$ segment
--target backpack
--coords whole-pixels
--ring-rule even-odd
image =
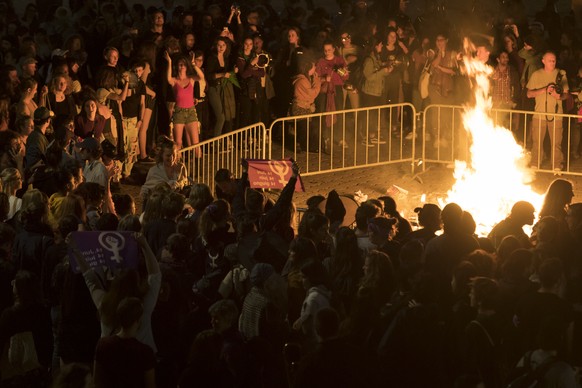
[[[545,375],[554,364],[559,361],[557,357],[550,357],[546,360],[534,370],[531,367],[531,361],[532,351],[526,353],[524,357],[524,366],[516,368],[513,374],[515,376],[507,386],[507,388],[533,388],[542,386]]]

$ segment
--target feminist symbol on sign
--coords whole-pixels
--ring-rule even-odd
[[[123,235],[119,233],[115,232],[105,232],[100,234],[98,240],[101,246],[106,250],[112,252],[113,256],[112,255],[111,260],[117,262],[119,265],[123,260],[119,253],[125,246],[125,239]]]
[[[268,162],[270,170],[274,173],[279,176],[279,183],[283,184],[283,185],[287,184],[288,180],[286,178],[287,173],[288,175],[289,170],[289,166],[286,162],[282,161],[270,161]]]

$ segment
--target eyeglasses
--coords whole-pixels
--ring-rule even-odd
[[[341,37],[342,42],[343,41],[349,40],[352,38],[349,36],[344,36],[346,37]]]

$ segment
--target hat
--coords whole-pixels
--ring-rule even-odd
[[[101,142],[101,146],[103,151],[103,155],[109,158],[113,159],[117,157],[117,150],[116,146],[112,144],[109,140],[106,139]]]
[[[275,271],[273,266],[269,264],[265,263],[256,263],[252,269],[250,277],[251,283],[254,286],[262,286],[265,282]]]
[[[83,149],[91,150],[95,150],[100,148],[100,144],[97,139],[96,139],[92,137],[87,137],[81,142],[77,144],[78,148]]]
[[[25,57],[22,62],[22,66],[30,65],[31,64],[35,64],[39,62],[33,57]]]
[[[40,121],[45,120],[51,117],[54,117],[54,113],[50,110],[47,108],[42,106],[37,108],[34,112],[34,121]]]
[[[104,88],[99,88],[96,92],[97,100],[101,105],[105,105],[106,103],[107,97],[109,96],[110,92],[110,91]]]

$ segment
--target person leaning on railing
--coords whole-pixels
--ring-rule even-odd
[[[164,182],[168,184],[173,190],[182,190],[188,183],[187,171],[185,165],[178,160],[175,143],[167,137],[161,136],[158,142],[159,152],[156,157],[156,165],[152,166],[148,172],[145,182],[141,189],[140,196],[144,199],[148,196],[152,189],[157,185]]]

